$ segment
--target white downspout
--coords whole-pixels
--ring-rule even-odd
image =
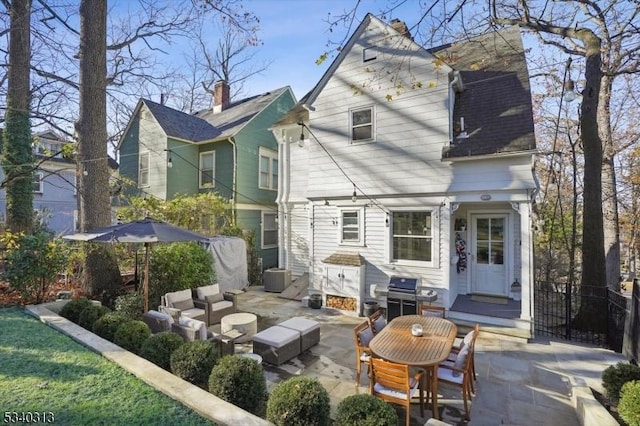
[[[236,180],[237,172],[237,148],[236,143],[232,135],[228,140],[232,144],[233,160],[232,188],[232,216],[234,224],[237,225],[237,215],[236,211],[237,201],[237,178]]]

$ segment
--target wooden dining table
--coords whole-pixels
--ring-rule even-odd
[[[437,404],[438,387],[437,372],[438,365],[448,357],[457,333],[457,328],[454,323],[444,318],[415,315],[407,315],[394,318],[370,341],[369,347],[374,356],[396,363],[423,368],[427,371],[430,382],[432,398],[432,407],[433,415],[436,419],[440,419]],[[414,336],[411,329],[414,324],[422,325],[423,332],[421,336]]]

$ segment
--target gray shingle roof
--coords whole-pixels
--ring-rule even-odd
[[[203,111],[196,113],[196,116],[206,121],[216,128],[220,133],[217,138],[230,137],[237,133],[244,125],[282,94],[288,90],[288,87],[284,87],[275,90],[251,97],[243,99],[239,101],[230,103],[225,110],[219,113],[214,113],[210,110]]]
[[[454,113],[455,130],[453,143],[443,151],[443,158],[462,157],[524,151],[535,149],[535,141],[532,108],[528,72],[519,27],[511,27],[500,31],[487,34],[459,43],[432,49],[430,51],[442,58],[452,67],[460,72],[464,86],[463,92],[456,94]],[[470,136],[466,138],[458,138],[460,117],[464,117],[465,132]]]
[[[165,132],[167,136],[195,142],[202,142],[234,136],[242,127],[280,95],[286,91],[288,87],[276,89],[276,90],[230,103],[224,111],[215,114],[210,110],[201,111],[192,115],[145,99],[142,99]]]
[[[147,106],[161,127],[169,137],[196,142],[213,139],[217,137],[221,132],[213,126],[200,118],[149,100],[143,98],[143,101]]]

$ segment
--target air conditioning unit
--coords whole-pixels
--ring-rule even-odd
[[[263,275],[263,279],[264,291],[269,292],[275,292],[279,293],[283,291],[291,284],[291,270],[287,269],[277,268],[272,268],[264,271]]]

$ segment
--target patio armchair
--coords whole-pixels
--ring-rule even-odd
[[[142,319],[149,327],[153,334],[161,332],[170,331],[171,325],[174,321],[170,315],[165,313],[156,311],[155,310],[151,310],[143,314]]]
[[[195,303],[206,307],[207,313],[207,325],[219,324],[224,316],[235,313],[237,310],[237,302],[235,294],[220,291],[219,284],[212,284],[214,285],[203,286],[191,289],[191,294]]]
[[[171,331],[181,336],[186,341],[191,341],[206,340],[213,335],[207,331],[206,324],[202,321],[192,319],[185,317],[180,317],[179,321],[171,323]]]
[[[354,328],[354,336],[356,356],[356,387],[359,386],[362,367],[363,363],[367,365],[367,376],[369,376],[370,370],[370,366],[371,352],[369,348],[369,343],[374,336],[372,329],[368,321],[365,321]]]
[[[162,299],[163,306],[170,308],[180,310],[178,317],[186,317],[202,321],[210,325],[207,321],[209,317],[209,306],[206,302],[192,299],[192,289],[186,289],[180,291],[172,292],[165,294]]]
[[[410,374],[408,365],[394,363],[375,357],[371,359],[371,370],[370,393],[375,396],[385,401],[401,405],[405,407],[406,415],[406,426],[410,426],[410,408],[412,399],[418,392],[420,407],[420,414],[424,418],[424,403],[425,375],[423,371],[419,371],[412,376]]]

